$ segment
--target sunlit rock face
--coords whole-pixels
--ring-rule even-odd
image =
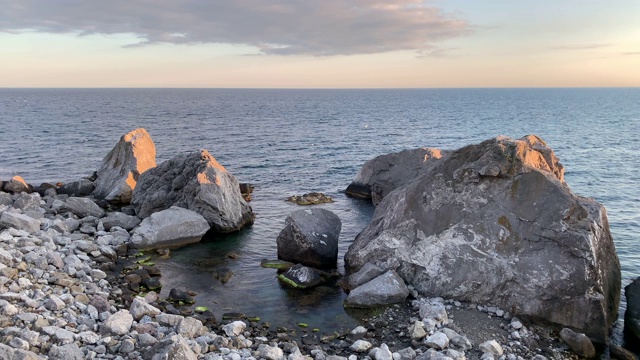
[[[111,202],[120,203],[129,203],[132,198],[132,193],[141,174],[147,170],[156,166],[156,151],[155,146],[150,136],[146,130],[142,128],[138,128],[122,136],[117,144],[105,157],[97,173],[97,180],[94,182],[95,188],[92,194],[97,198],[104,199]]]
[[[616,320],[621,285],[620,265],[610,233],[605,208],[592,199],[574,195],[564,181],[564,169],[551,149],[537,136],[531,135],[518,140],[499,137],[456,150],[439,160],[427,165],[423,172],[406,185],[399,187],[382,199],[370,224],[358,235],[345,256],[345,262],[349,272],[355,272],[368,262],[385,269],[395,269],[402,278],[422,294],[495,305],[522,317],[562,327],[569,327],[599,342],[605,342],[610,325]]]
[[[252,223],[255,217],[251,208],[241,196],[238,181],[205,150],[179,155],[142,174],[133,193],[132,204],[138,216],[143,219],[155,212],[175,206],[191,210],[203,216],[215,232],[226,233],[240,230],[244,226]]]

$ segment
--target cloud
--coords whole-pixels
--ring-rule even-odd
[[[75,0],[58,1],[42,0],[0,0],[0,32],[28,31],[84,34],[103,34],[134,33],[141,39],[139,45],[162,43],[187,44],[212,43],[242,44],[256,47],[264,54],[325,56],[379,53],[402,50],[428,51],[440,41],[469,34],[472,30],[471,24],[421,0],[231,0],[111,0],[107,1]]]
[[[627,56],[631,56],[640,55],[640,51],[638,52],[623,52],[622,55]]]
[[[562,45],[552,46],[548,49],[555,50],[587,50],[600,48],[609,47],[612,45],[610,44],[599,44],[596,43],[592,44],[584,44]]]

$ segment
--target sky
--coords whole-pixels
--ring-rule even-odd
[[[229,88],[449,88],[482,87],[640,87],[640,0],[486,0],[266,0],[0,0],[0,87],[166,87]]]

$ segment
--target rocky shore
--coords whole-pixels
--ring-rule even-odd
[[[162,256],[171,248],[197,242],[208,232],[229,233],[250,225],[255,217],[249,204],[251,187],[243,186],[205,150],[182,154],[156,167],[155,146],[143,128],[124,135],[94,176],[68,184],[45,184],[35,187],[16,176],[0,185],[0,359],[176,359],[361,360],[498,359],[503,360],[592,358],[599,355],[634,360],[635,355],[607,341],[609,329],[616,317],[620,294],[620,271],[603,206],[591,200],[574,196],[564,182],[562,165],[542,140],[533,136],[517,140],[498,138],[455,151],[424,149],[393,154],[369,161],[347,190],[349,195],[371,199],[378,207],[372,223],[357,237],[346,256],[348,275],[340,282],[349,293],[344,306],[377,309],[351,332],[325,334],[301,324],[275,328],[266,320],[228,313],[218,320],[210,310],[198,306],[188,289],[171,289],[167,298],[160,298],[161,274],[150,255]],[[311,287],[335,276],[341,219],[326,209],[312,208],[291,213],[277,241],[278,257],[288,270],[281,270],[281,280],[298,288]],[[627,320],[637,331],[639,281],[626,289],[631,311]],[[217,274],[220,281],[230,274]],[[305,198],[301,205],[314,204]]]

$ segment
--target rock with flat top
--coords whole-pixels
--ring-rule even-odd
[[[112,227],[118,227],[122,228],[126,230],[131,230],[140,224],[141,219],[134,215],[130,215],[120,212],[110,212],[103,218],[101,220],[105,229],[105,230],[109,231]]]
[[[95,187],[93,182],[88,179],[80,179],[82,180],[75,181],[68,183],[62,185],[56,189],[57,194],[64,194],[75,197],[81,197],[90,195],[94,191]]]
[[[140,249],[153,249],[171,247],[177,247],[199,242],[209,229],[209,225],[204,217],[197,213],[180,207],[173,206],[173,207],[155,213],[143,220],[139,226],[133,230],[130,240],[130,246]]]
[[[337,267],[338,241],[342,223],[338,216],[329,210],[318,208],[295,211],[288,216],[285,221],[285,227],[278,236],[277,241],[278,258],[287,261],[321,269],[332,269]]]
[[[67,210],[70,211],[79,217],[82,218],[90,216],[99,217],[97,218],[104,216],[104,210],[99,206],[95,202],[88,198],[76,197],[69,197],[66,201],[63,207]]]
[[[371,222],[354,240],[345,256],[345,263],[348,274],[355,273],[368,262],[387,269],[395,269],[402,278],[424,297],[438,296],[472,303],[491,304],[510,311],[513,315],[561,327],[568,327],[585,334],[594,341],[603,343],[607,340],[609,329],[617,317],[621,286],[620,265],[610,231],[605,208],[595,200],[574,195],[564,180],[564,168],[550,147],[536,135],[530,135],[518,140],[499,137],[453,151],[426,166],[418,177],[388,194],[377,207]]]
[[[246,225],[252,224],[255,217],[251,208],[241,196],[237,180],[205,150],[179,155],[145,172],[139,177],[136,187],[133,192],[132,204],[137,215],[143,219],[158,211],[164,210],[172,206],[181,207],[196,212],[205,218],[214,232],[227,233],[237,231]]]
[[[18,193],[22,192],[31,193],[33,190],[33,185],[27,184],[23,178],[19,176],[14,176],[4,184],[4,191],[14,193]]]
[[[122,136],[114,148],[105,156],[97,173],[97,177],[94,183],[95,187],[93,194],[94,197],[116,203],[129,203],[132,198],[132,193],[135,188],[140,175],[150,168],[156,167],[156,151],[155,146],[148,132],[142,128],[138,128]]]
[[[371,199],[374,205],[378,205],[382,199],[395,189],[410,182],[423,172],[430,165],[434,162],[439,161],[448,154],[448,151],[444,151],[432,148],[417,148],[419,149],[406,150],[379,156],[366,162],[354,179],[345,191],[346,195],[358,198]]]
[[[40,229],[41,221],[33,218],[27,215],[23,214],[8,212],[3,212],[0,216],[0,229],[8,228],[12,228],[25,231],[31,234],[36,234]]]

